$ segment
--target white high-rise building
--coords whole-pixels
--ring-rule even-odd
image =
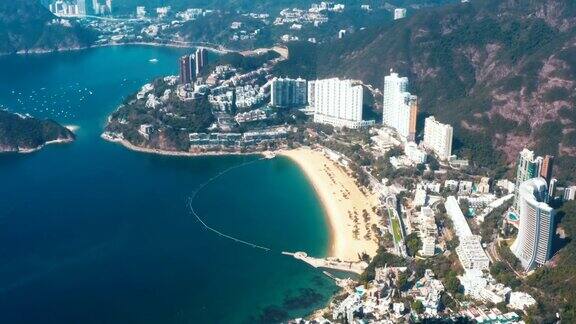
[[[136,9],[136,16],[138,19],[142,19],[145,18],[146,14],[146,10],[145,6],[137,6]]]
[[[60,0],[56,0],[49,4],[49,10],[57,16],[62,17],[77,17],[86,15],[85,0],[67,1]]]
[[[340,80],[336,78],[331,79],[317,80],[310,84],[315,88],[308,93],[313,95],[314,122],[321,123],[330,124],[336,127],[340,127],[357,128],[368,124],[371,122],[362,122],[363,93],[363,89],[361,85],[356,85],[350,80]]]
[[[112,0],[92,0],[92,6],[94,14],[98,15],[107,14],[111,14],[112,12]]]
[[[197,75],[201,75],[208,63],[208,54],[206,49],[204,48],[198,48],[195,52],[195,70]]]
[[[540,177],[527,180],[520,185],[519,192],[520,221],[518,235],[516,240],[512,246],[512,251],[519,259],[527,272],[538,265],[543,265],[550,259],[553,239],[555,231],[555,210],[546,203],[548,196],[548,187],[545,179]]]
[[[77,14],[80,16],[84,16],[87,14],[86,9],[86,0],[77,0]]]
[[[404,8],[396,8],[394,11],[394,20],[396,20],[401,19],[406,17],[406,9]]]
[[[447,214],[451,218],[455,232],[460,242],[459,246],[456,248],[456,252],[462,265],[465,270],[488,270],[489,266],[490,260],[483,249],[481,243],[481,237],[473,234],[455,196],[450,196],[446,199],[446,203],[445,205]]]
[[[563,200],[566,201],[575,200],[576,196],[576,186],[572,186],[564,189],[564,191]]]
[[[439,123],[433,116],[431,116],[425,119],[424,138],[423,145],[427,148],[431,150],[442,160],[448,160],[452,154],[453,129],[451,125]]]
[[[416,121],[418,109],[418,102],[417,97],[412,95],[407,91],[408,85],[408,78],[404,77],[399,77],[398,73],[392,73],[384,78],[383,106],[383,124],[396,130],[400,136],[404,141],[414,141],[416,129]]]

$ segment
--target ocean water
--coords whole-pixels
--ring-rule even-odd
[[[151,47],[108,47],[75,52],[27,56],[0,57],[0,104],[13,111],[56,120],[62,124],[78,126],[76,143],[64,145],[51,145],[36,153],[0,155],[0,323],[239,323],[270,322],[287,315],[300,316],[325,303],[336,287],[321,272],[279,253],[301,250],[320,257],[327,252],[329,236],[322,209],[312,187],[296,165],[284,158],[262,160],[255,156],[204,157],[192,158],[159,156],[133,152],[99,138],[107,116],[125,97],[154,77],[177,73],[177,59],[186,50]],[[194,208],[207,224],[226,234],[270,248],[268,252],[224,238],[203,228],[190,211],[187,201],[201,185],[222,172],[221,176],[208,183],[195,197]]]

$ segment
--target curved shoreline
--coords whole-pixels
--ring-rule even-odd
[[[34,148],[21,149],[13,151],[0,151],[0,154],[7,153],[24,154],[28,154],[36,152],[40,150],[48,145],[55,144],[63,144],[70,143],[74,141],[74,139],[56,139],[58,140],[53,140],[45,142],[45,143]]]
[[[38,49],[26,51],[19,51],[8,53],[0,53],[0,57],[4,56],[15,55],[38,55],[56,53],[73,52],[98,48],[112,47],[133,46],[158,47],[173,48],[188,49],[200,47],[205,47],[205,48],[220,52],[239,52],[242,50],[237,50],[226,48],[219,49],[201,45],[189,45],[173,43],[166,43],[144,42],[129,42],[127,43],[114,43],[98,44],[87,46],[80,47],[62,48],[47,50],[49,49]]]
[[[106,133],[102,133],[100,137],[105,140],[109,142],[115,143],[121,145],[130,150],[143,153],[171,156],[197,157],[206,156],[215,156],[238,155],[251,155],[268,156],[272,152],[223,152],[193,152],[171,151],[157,149],[145,148],[137,146],[123,139],[118,138],[114,138]]]
[[[286,150],[278,153],[290,159],[298,165],[313,186],[318,197],[321,201],[330,230],[330,245],[329,256],[348,261],[358,261],[359,255],[365,253],[371,256],[375,256],[378,245],[373,239],[368,240],[364,238],[365,230],[363,226],[372,224],[377,220],[376,215],[372,212],[371,207],[376,205],[372,198],[361,192],[354,179],[338,165],[319,151],[299,148],[301,149]],[[359,238],[355,238],[353,231],[354,226],[349,214],[363,211],[359,208],[366,209],[369,217],[367,223],[359,217]]]
[[[243,155],[255,155],[271,157],[276,154],[288,158],[298,166],[312,185],[321,204],[329,230],[329,243],[328,256],[349,261],[357,261],[360,254],[365,253],[371,256],[375,255],[378,246],[374,240],[363,238],[366,232],[364,228],[369,226],[375,222],[377,216],[372,212],[371,208],[375,203],[359,189],[352,177],[345,172],[334,162],[320,152],[309,149],[298,149],[258,152],[201,152],[197,153],[191,152],[169,151],[139,147],[123,139],[114,137],[104,132],[100,137],[107,141],[119,144],[132,151],[169,156],[195,157],[210,156]],[[359,236],[355,237],[353,231],[354,226],[351,218],[351,214],[359,215],[365,208],[369,216],[367,224],[364,220],[358,222]]]

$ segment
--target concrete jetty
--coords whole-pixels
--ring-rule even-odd
[[[341,261],[335,258],[316,258],[308,256],[306,252],[297,252],[293,253],[289,252],[282,252],[282,254],[291,256],[308,264],[316,268],[322,268],[355,273],[360,274],[367,268],[368,264],[363,261],[351,262],[353,261]]]

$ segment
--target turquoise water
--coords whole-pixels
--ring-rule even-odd
[[[0,323],[220,323],[269,322],[284,315],[298,316],[325,302],[334,289],[333,284],[318,271],[282,255],[280,251],[304,250],[313,255],[323,255],[327,249],[328,233],[321,207],[313,189],[299,169],[287,159],[259,160],[256,156],[187,158],[158,156],[133,152],[99,138],[107,116],[125,97],[156,76],[176,73],[176,60],[183,50],[148,47],[113,47],[76,52],[29,56],[0,57],[0,104],[17,111],[54,119],[64,124],[78,126],[77,141],[68,145],[51,145],[36,153],[25,155],[0,155]],[[222,171],[246,162],[253,162],[231,170],[208,185],[196,197],[195,208],[208,224],[227,234],[271,248],[270,253],[219,237],[202,227],[190,213],[186,202],[197,187]],[[298,298],[304,291],[310,303]],[[158,64],[148,63],[150,58],[158,58]]]

